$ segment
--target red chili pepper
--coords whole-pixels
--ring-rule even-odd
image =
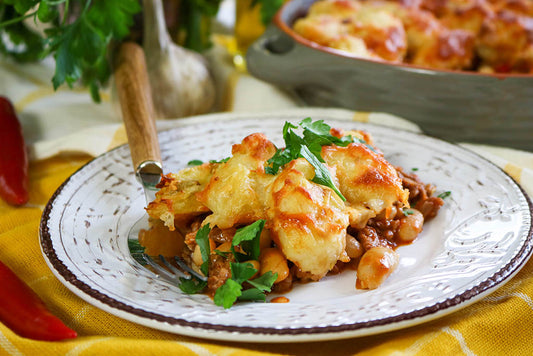
[[[10,204],[15,205],[21,205],[26,203],[29,199],[28,192],[28,158],[20,124],[13,106],[7,98],[0,96],[0,197]]]
[[[55,341],[77,337],[77,333],[63,324],[61,320],[48,311],[45,305],[35,292],[20,279],[4,264],[0,261],[0,321],[16,333],[24,337],[38,340]]]

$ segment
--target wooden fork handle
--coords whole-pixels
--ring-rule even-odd
[[[139,168],[147,163],[157,162],[161,168],[161,156],[158,142],[154,116],[154,112],[144,53],[141,47],[135,43],[131,42],[126,42],[121,44],[115,57],[114,64],[114,74],[117,91],[130,148],[134,169],[137,173]]]

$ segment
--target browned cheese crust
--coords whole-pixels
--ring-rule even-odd
[[[360,267],[358,287],[363,288],[376,288],[396,267],[398,257],[394,249],[398,244],[411,242],[421,230],[424,217],[434,216],[440,205],[431,196],[433,188],[424,185],[413,175],[406,174],[392,166],[372,144],[372,137],[364,132],[331,129],[331,134],[340,137],[348,134],[366,142],[349,144],[346,148],[334,145],[322,147],[322,156],[335,184],[346,198],[346,202],[330,188],[313,182],[315,170],[303,157],[289,162],[275,175],[265,173],[265,163],[276,153],[276,146],[262,134],[258,133],[247,136],[242,142],[232,147],[232,155],[225,163],[207,163],[164,176],[154,202],[148,204],[147,213],[154,219],[158,219],[171,230],[177,229],[185,239],[183,257],[198,271],[201,263],[200,252],[195,240],[196,231],[203,225],[209,224],[212,229],[209,237],[212,248],[224,252],[229,251],[235,229],[261,219],[267,220],[261,239],[262,255],[256,263],[261,274],[274,268],[278,275],[274,290],[281,291],[289,289],[295,280],[318,280],[327,274],[337,272],[361,259],[364,263]],[[212,253],[208,291],[211,295],[228,278],[229,264],[217,255]],[[401,212],[412,204],[420,205],[419,210],[429,212],[424,214],[415,209],[409,218]],[[376,258],[387,262],[387,266],[381,266]]]
[[[296,33],[321,45],[345,51],[360,57],[395,62],[401,62],[438,69],[463,70],[473,70],[490,73],[499,72],[533,73],[533,1],[529,0],[321,0],[311,6],[306,16],[296,21],[293,27]]]

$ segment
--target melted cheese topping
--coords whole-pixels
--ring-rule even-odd
[[[362,143],[351,144],[346,147],[323,146],[322,155],[331,173],[335,183],[346,198],[346,203],[330,188],[313,182],[314,168],[303,158],[291,161],[276,175],[265,174],[264,167],[267,161],[276,151],[274,144],[261,134],[252,134],[244,139],[241,144],[233,146],[231,159],[224,163],[209,163],[183,170],[176,174],[169,174],[163,178],[155,201],[149,204],[147,210],[150,216],[162,220],[172,231],[176,219],[182,219],[188,215],[192,217],[202,214],[209,214],[201,223],[222,229],[242,226],[260,219],[266,219],[265,228],[286,258],[314,279],[319,279],[332,269],[338,261],[349,262],[346,252],[346,227],[364,225],[371,218],[395,206],[407,206],[408,192],[402,188],[401,181],[395,169],[381,155]],[[344,133],[340,130],[331,130],[332,135],[340,136],[347,134],[372,142],[371,137],[366,133],[351,131]]]
[[[309,272],[318,279],[331,270],[338,260],[348,258],[345,254],[346,229],[348,225],[348,218],[343,201],[332,189],[309,181],[314,177],[314,171],[310,164],[304,159],[291,161],[276,178],[270,188],[269,198],[270,202],[267,214],[270,227],[274,235],[273,239],[280,247],[287,259],[295,263],[302,271]]]
[[[404,62],[439,69],[466,70],[477,70],[487,72],[510,72],[533,73],[533,1],[528,0],[322,0],[311,5],[307,15],[294,23],[294,31],[304,37],[322,45],[348,52],[362,58],[379,59],[394,62]]]
[[[232,149],[233,156],[225,163],[218,166],[210,181],[204,189],[196,195],[198,201],[205,205],[213,214],[207,217],[205,222],[223,229],[242,224],[248,224],[264,218],[265,203],[264,192],[272,177],[264,173],[264,166],[267,160],[274,155],[276,148],[263,134],[252,134],[244,139],[240,145],[234,145]]]
[[[196,198],[196,193],[204,190],[211,178],[216,165],[207,163],[199,166],[184,169],[177,173],[170,173],[163,177],[157,187],[161,189],[156,194],[156,199],[147,206],[146,210],[149,216],[153,218],[162,220],[167,227],[172,231],[175,229],[175,219],[184,218],[191,215],[196,215],[207,212],[210,210]]]
[[[405,56],[407,47],[404,27],[399,19],[378,7],[368,6],[364,3],[360,4],[349,0],[334,0],[332,1],[320,1],[315,3],[310,7],[308,15],[304,18],[297,20],[294,25],[295,32],[306,38],[325,46],[343,50],[364,58],[384,59],[390,61],[402,61]]]
[[[353,143],[346,147],[332,146],[323,146],[322,151],[322,156],[328,165],[335,169],[341,193],[346,197],[348,205],[360,211],[357,219],[369,220],[368,218],[376,216],[397,203],[408,207],[409,192],[402,187],[402,182],[394,168],[379,154],[363,143]],[[366,224],[366,221],[356,220],[350,220],[351,226],[360,226]]]

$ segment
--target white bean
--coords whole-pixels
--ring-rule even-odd
[[[346,248],[345,248],[347,255],[351,258],[356,258],[360,257],[363,253],[364,251],[361,245],[358,240],[354,237],[348,234],[346,234]]]
[[[399,262],[399,254],[390,248],[380,246],[372,248],[365,252],[360,261],[357,270],[357,277],[356,288],[363,289],[374,289],[381,285],[397,267]]]
[[[276,248],[267,248],[262,251],[260,257],[260,274],[262,275],[270,271],[273,273],[278,273],[278,277],[274,283],[278,283],[287,278],[289,274],[289,270],[287,260],[283,254]]]
[[[424,218],[421,212],[415,209],[409,209],[410,214],[403,217],[400,221],[397,237],[402,242],[408,243],[413,241],[418,235],[422,230],[424,222]]]

